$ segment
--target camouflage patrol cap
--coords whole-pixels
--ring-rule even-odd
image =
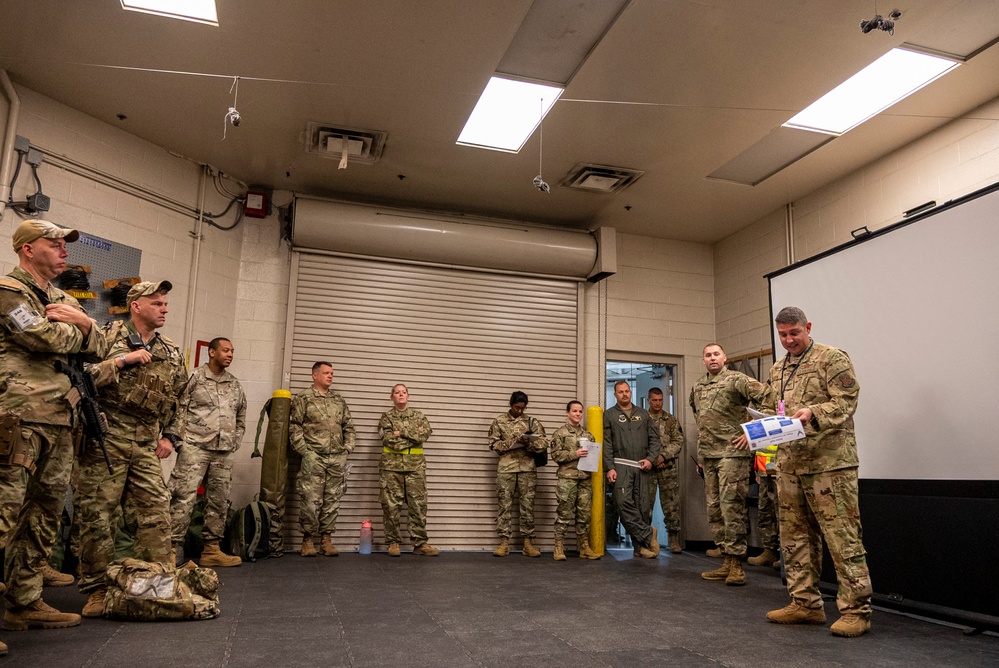
[[[166,293],[172,290],[172,283],[165,280],[156,282],[143,281],[132,286],[127,295],[126,300],[126,306],[130,306],[138,297],[153,295],[162,292]]]
[[[49,221],[37,219],[31,219],[23,222],[17,227],[12,237],[12,241],[15,252],[20,251],[24,244],[30,243],[40,238],[53,239],[59,239],[63,238],[68,242],[75,242],[79,237],[79,232],[74,229],[68,229],[62,228]]]

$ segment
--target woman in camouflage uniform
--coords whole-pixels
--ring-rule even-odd
[[[593,443],[594,437],[582,427],[583,407],[581,402],[574,400],[566,404],[567,421],[553,433],[550,447],[552,459],[559,464],[556,483],[557,515],[555,523],[555,537],[554,560],[565,560],[564,537],[569,526],[575,524],[580,558],[597,559],[601,556],[591,551],[588,541],[590,524],[592,493],[591,474],[578,470],[578,460],[589,452],[580,442],[583,438]]]
[[[414,543],[414,555],[437,556],[440,551],[428,543],[426,527],[427,505],[426,480],[426,465],[422,446],[432,433],[429,421],[421,412],[408,407],[409,393],[405,384],[398,384],[392,387],[391,396],[394,407],[382,415],[378,427],[383,449],[379,467],[380,489],[380,499],[383,510],[385,536],[389,556],[400,557],[400,511],[405,503],[408,507],[409,532]]]

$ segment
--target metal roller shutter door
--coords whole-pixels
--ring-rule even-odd
[[[428,531],[432,544],[451,550],[492,550],[496,543],[495,454],[488,450],[486,434],[493,418],[506,410],[511,391],[522,390],[530,396],[528,412],[542,421],[549,436],[564,420],[564,404],[575,396],[577,389],[577,283],[567,280],[516,276],[295,252],[289,313],[290,387],[295,393],[311,385],[311,365],[323,359],[334,364],[333,388],[347,400],[357,431],[357,446],[349,461],[352,466],[337,525],[336,543],[350,549],[357,546],[361,521],[373,520],[375,549],[384,549],[381,508],[378,499],[378,464],[381,452],[376,425],[382,413],[391,408],[390,387],[405,382],[411,393],[411,406],[425,412],[435,432],[426,446],[429,506]],[[537,538],[544,547],[553,545],[555,464],[540,470],[535,509]],[[300,543],[297,495],[290,493],[286,526],[293,545]],[[291,461],[292,480],[298,463]]]

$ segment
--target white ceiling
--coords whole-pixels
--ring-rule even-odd
[[[539,164],[538,132],[514,155],[454,145],[459,131],[530,7],[532,1],[414,0],[218,0],[219,28],[123,11],[118,1],[0,0],[0,65],[14,81],[168,149],[212,165],[244,181],[304,193],[360,201],[523,220],[574,228],[608,225],[632,233],[710,243],[999,96],[999,47],[992,47],[877,118],[840,137],[754,188],[704,178],[837,84],[890,49],[935,27],[962,0],[898,0],[903,14],[893,36],[883,32],[861,34],[858,24],[874,15],[874,0],[634,0],[586,61],[544,122],[544,179],[554,187],[545,195],[531,185]],[[337,170],[337,162],[304,152],[303,135],[308,121],[389,132],[381,162]],[[636,183],[615,196],[576,192],[555,186],[580,161],[644,170]],[[222,140],[223,118],[232,101],[230,85],[240,75],[238,106],[243,122]],[[214,77],[123,69],[138,68],[221,75]],[[880,0],[880,14],[893,9]]]

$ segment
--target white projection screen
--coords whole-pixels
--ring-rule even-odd
[[[769,276],[772,317],[784,306],[799,306],[811,321],[814,340],[846,350],[853,361],[862,392],[855,419],[862,479],[999,481],[999,425],[999,284],[999,186],[994,186],[914,219],[898,224]],[[774,346],[779,359],[783,352],[774,329]]]

